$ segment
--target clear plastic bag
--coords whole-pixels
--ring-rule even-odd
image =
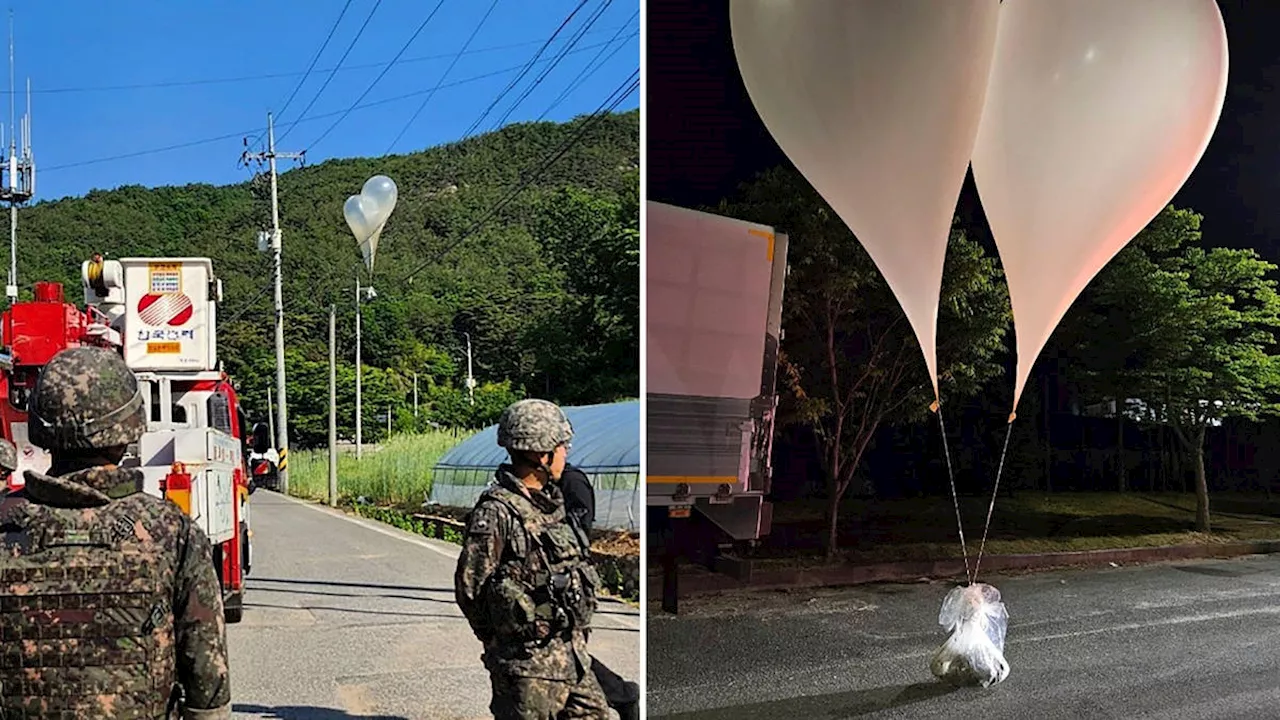
[[[977,583],[972,585],[953,588],[944,600],[939,616],[939,625],[952,634],[934,654],[931,664],[932,673],[940,679],[961,684],[977,684],[988,687],[1005,679],[1010,671],[1003,652],[1008,622],[1008,613],[998,590],[987,584]]]

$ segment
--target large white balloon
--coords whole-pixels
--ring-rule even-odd
[[[349,196],[344,206],[344,216],[360,247],[365,264],[372,271],[380,234],[395,207],[398,197],[398,190],[393,180],[383,175],[376,175],[365,182],[360,195]]]
[[[897,297],[921,345],[932,382],[937,393],[936,330],[942,271],[953,215],[976,135],[994,47],[999,0],[803,0],[733,0],[730,9],[734,49],[746,88],[766,127],[793,163],[857,236]]]
[[[1169,203],[1201,158],[1220,116],[1227,81],[1228,55],[1224,25],[1215,0],[1004,0],[1000,13],[995,59],[972,162],[977,187],[1008,279],[1017,341],[1016,407],[1032,365],[1063,315],[1097,272]]]

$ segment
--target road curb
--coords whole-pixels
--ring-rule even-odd
[[[770,570],[753,568],[745,581],[721,574],[711,573],[679,577],[679,596],[687,597],[739,589],[774,589],[848,586],[882,582],[912,582],[924,579],[944,579],[959,580],[965,577],[964,561],[959,558],[937,560]],[[1200,559],[1220,559],[1254,555],[1280,553],[1280,540],[1232,543],[1028,554],[984,556],[981,567],[984,575],[1000,572],[1108,565],[1141,564]],[[661,597],[661,576],[652,574],[648,577],[649,597]]]

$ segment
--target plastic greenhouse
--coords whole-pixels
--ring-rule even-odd
[[[574,427],[575,434],[568,460],[590,477],[595,488],[596,504],[596,527],[638,531],[641,510],[639,483],[640,402],[629,402],[563,408]],[[483,488],[491,482],[496,468],[508,460],[507,451],[497,445],[496,424],[486,428],[447,452],[434,467],[430,501],[444,506],[469,507],[474,504]]]

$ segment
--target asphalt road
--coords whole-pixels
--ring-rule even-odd
[[[682,600],[681,615],[674,619],[651,606],[647,628],[648,716],[686,720],[886,718],[1109,718],[1178,720],[1280,718],[1280,556],[981,579],[1000,589],[1011,616],[1006,654],[1012,670],[1008,679],[993,688],[950,689],[932,678],[928,660],[945,638],[936,618],[949,585],[941,583],[869,586],[854,589],[761,593],[735,592],[709,598]]]
[[[458,547],[260,490],[251,497],[254,553],[243,621],[228,628],[234,717],[331,720],[346,718],[464,719],[489,717],[490,681],[480,660],[481,648],[454,603],[452,586]],[[591,640],[592,652],[613,669],[633,680],[639,673],[639,618],[636,610],[617,602],[603,601]]]

